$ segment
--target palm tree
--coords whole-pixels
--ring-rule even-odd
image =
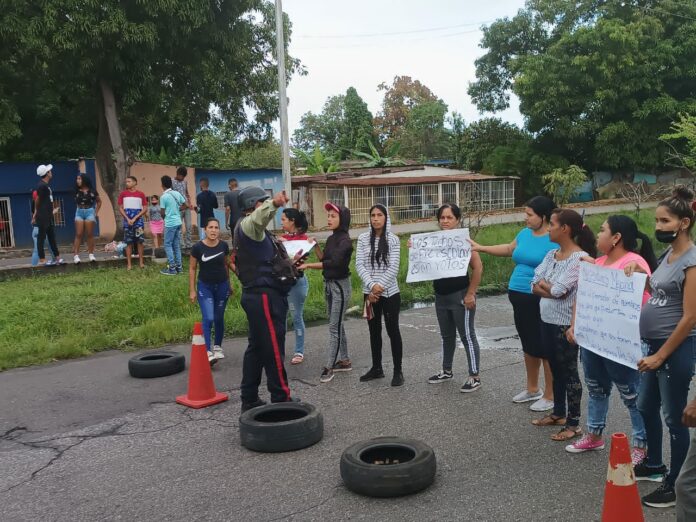
[[[396,157],[399,147],[398,142],[387,151],[386,156],[382,156],[370,140],[368,143],[371,152],[370,154],[356,150],[352,150],[351,153],[355,156],[369,160],[364,164],[360,166],[365,167],[380,167],[399,166],[406,165],[404,161]]]
[[[321,150],[318,145],[315,145],[314,151],[310,154],[299,149],[294,149],[293,151],[295,155],[306,167],[306,173],[310,175],[319,174],[324,174],[338,171],[338,165],[335,159],[331,156],[325,155]]]

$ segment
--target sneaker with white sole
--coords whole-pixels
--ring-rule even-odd
[[[472,377],[468,377],[461,387],[460,392],[464,393],[468,393],[473,392],[481,388],[481,382],[479,378]]]
[[[603,439],[597,439],[593,438],[590,434],[586,434],[581,438],[577,441],[573,443],[566,446],[565,450],[570,453],[580,453],[590,451],[602,450],[606,447]]]
[[[450,380],[454,377],[452,371],[442,370],[437,374],[428,378],[428,382],[433,384],[440,383]]]
[[[208,351],[207,353],[208,359],[209,364],[212,366],[216,363],[217,363],[218,359],[212,351]]]
[[[90,253],[89,256],[89,261],[92,262],[96,262],[97,260],[94,254]]]
[[[542,397],[531,405],[530,407],[530,411],[541,412],[552,410],[554,406],[554,402],[549,400]]]
[[[58,258],[55,262],[56,265],[64,265],[65,263],[66,262],[62,259],[64,258]]]
[[[324,368],[321,374],[320,378],[320,382],[323,383],[327,383],[331,381],[334,377],[334,372],[332,369],[328,368]]]
[[[212,351],[216,359],[224,359],[225,357],[224,353],[220,345],[214,345]]]
[[[74,264],[78,264],[82,261],[81,260],[79,255],[74,255],[73,261],[74,259]]]
[[[345,372],[352,371],[352,365],[350,359],[345,359],[347,360],[339,360],[334,364],[333,369],[334,372]]]
[[[524,390],[513,397],[512,401],[515,403],[523,403],[528,402],[535,401],[539,399],[543,396],[543,390],[539,390],[533,393],[528,391],[529,390]]]
[[[674,486],[665,482],[659,486],[656,490],[649,494],[642,497],[642,502],[647,506],[655,508],[668,508],[676,505],[676,496]]]
[[[644,462],[634,466],[634,470],[636,481],[641,481],[662,482],[667,472],[667,468],[664,464],[657,468],[649,467]]]

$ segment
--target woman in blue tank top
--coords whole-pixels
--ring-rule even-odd
[[[540,298],[532,294],[531,283],[535,270],[549,251],[559,247],[549,240],[548,227],[551,213],[555,206],[553,201],[543,196],[537,196],[528,201],[525,208],[526,228],[520,231],[511,243],[491,246],[483,246],[471,240],[472,249],[478,252],[500,257],[512,257],[515,267],[509,282],[508,297],[513,307],[514,321],[523,348],[527,382],[526,389],[513,397],[513,402],[520,403],[535,401],[529,408],[534,411],[545,411],[553,408],[553,389],[551,372],[548,361],[548,355],[544,351],[540,335],[541,321],[539,307]],[[543,364],[545,389],[541,389],[539,383],[540,368]]]

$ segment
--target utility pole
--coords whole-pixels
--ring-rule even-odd
[[[285,190],[288,198],[292,199],[291,179],[289,149],[289,141],[287,107],[285,57],[284,30],[282,4],[282,0],[275,0],[276,16],[277,55],[278,71],[279,95],[280,130],[282,161],[282,172]],[[292,200],[287,205],[291,206]]]

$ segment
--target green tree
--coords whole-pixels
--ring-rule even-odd
[[[449,133],[445,126],[445,116],[447,112],[447,105],[441,100],[428,101],[415,105],[408,114],[406,124],[398,139],[401,146],[402,156],[413,159],[424,158],[426,159],[439,158],[447,155],[450,148]]]
[[[17,85],[35,85],[39,101],[55,97],[55,105],[68,107],[61,115],[74,130],[88,129],[96,137],[96,158],[106,190],[114,202],[128,172],[133,150],[158,150],[162,147],[185,150],[197,131],[210,123],[223,122],[241,134],[268,135],[278,110],[276,65],[274,60],[275,16],[273,3],[267,0],[219,0],[215,2],[122,2],[115,0],[45,0],[39,4],[11,0],[2,10],[3,53],[29,59],[9,77],[0,77],[1,107],[9,104],[20,117],[19,130],[23,138],[32,141],[38,136],[56,143],[61,141],[61,135],[52,128],[50,136],[38,125],[35,136],[24,122],[55,117],[56,111],[45,113],[43,107],[35,107],[26,118],[20,111],[25,92],[17,91]],[[289,57],[287,63],[288,73],[302,72],[299,62]],[[5,140],[5,151],[18,151],[18,144]],[[9,118],[0,123],[1,129],[16,119],[9,110]],[[7,32],[3,28],[14,23],[21,29]],[[247,121],[247,109],[254,110],[254,122]],[[289,34],[290,24],[285,16],[285,29]]]
[[[693,66],[693,58],[696,54],[696,3],[671,0],[652,2],[529,0],[516,16],[499,20],[485,28],[481,45],[487,52],[476,61],[477,81],[470,85],[469,93],[481,111],[498,111],[508,107],[511,93],[517,94],[528,131],[536,135],[545,152],[562,155],[573,162],[591,167],[628,168],[652,168],[662,163],[665,147],[658,140],[679,112],[696,112],[696,70]]]
[[[366,153],[355,150],[351,152],[357,157],[363,158],[368,161],[360,166],[367,168],[397,166],[405,165],[405,162],[397,157],[400,145],[396,143],[389,148],[384,155],[380,154],[375,146],[372,142],[368,142],[370,153]]]
[[[679,114],[677,121],[673,122],[670,129],[672,131],[663,135],[659,138],[672,144],[673,150],[672,158],[677,161],[673,165],[686,167],[692,171],[696,171],[696,116],[692,115]]]
[[[526,133],[513,124],[505,122],[497,118],[483,118],[472,123],[463,130],[461,140],[460,161],[463,167],[473,171],[483,170],[485,158],[494,151],[496,147],[511,145],[528,141],[532,138]]]
[[[344,123],[343,134],[339,137],[338,146],[342,152],[340,157],[346,157],[351,150],[358,150],[362,152],[369,152],[369,144],[373,141],[375,133],[373,123],[373,117],[366,104],[358,94],[355,88],[349,87],[346,92],[344,100]]]
[[[587,180],[586,171],[576,165],[571,165],[567,168],[558,168],[542,176],[545,191],[553,198],[555,203],[560,207],[567,205],[571,198],[577,194],[580,188]]]
[[[409,114],[415,106],[425,102],[434,102],[439,100],[429,88],[419,81],[407,76],[396,76],[391,85],[382,82],[378,87],[378,91],[385,91],[381,111],[375,119],[375,126],[380,138],[387,146],[398,140],[407,123]]]

